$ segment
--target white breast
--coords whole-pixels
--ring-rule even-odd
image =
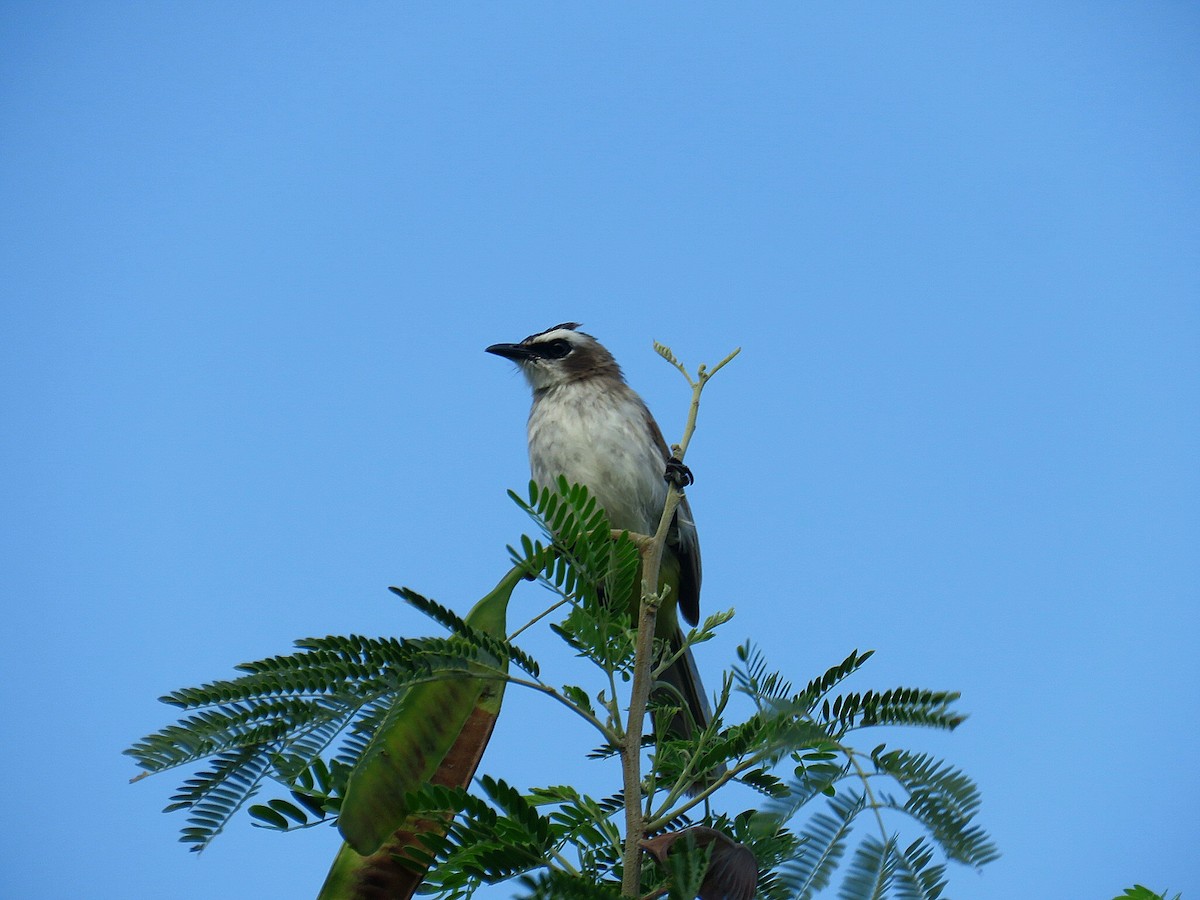
[[[613,528],[651,534],[657,526],[665,500],[664,459],[646,423],[647,409],[634,392],[622,384],[618,389],[599,389],[591,379],[557,386],[539,396],[532,409],[528,423],[531,475],[540,484],[550,485],[562,474],[568,482],[585,484],[607,512]]]

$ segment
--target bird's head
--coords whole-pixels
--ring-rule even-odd
[[[545,390],[569,382],[592,377],[614,377],[621,380],[620,369],[611,354],[592,336],[578,330],[579,323],[562,323],[544,331],[527,337],[519,343],[502,343],[489,346],[485,351],[510,359],[518,365],[535,391]]]

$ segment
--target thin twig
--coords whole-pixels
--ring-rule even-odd
[[[535,616],[529,621],[510,634],[507,639],[510,642],[514,640],[523,632],[531,627],[539,621],[565,604],[572,603],[574,599],[567,597],[563,597]]]
[[[506,682],[531,689],[544,694],[556,700],[573,711],[599,731],[606,741],[615,744],[619,743],[620,737],[615,732],[593,715],[563,695],[555,688],[540,682],[514,677],[507,674],[500,677]]]
[[[667,496],[657,530],[649,545],[638,544],[642,560],[642,589],[639,613],[634,672],[626,730],[622,744],[622,759],[626,828],[623,862],[622,897],[638,898],[641,875],[641,842],[645,834],[645,816],[641,808],[641,745],[647,704],[652,683],[653,647],[658,611],[664,597],[658,590],[659,573],[667,535],[683,493],[673,482],[668,482]],[[740,349],[735,349],[710,371],[701,363],[694,381],[669,349],[655,342],[655,350],[684,375],[692,389],[692,396],[682,441],[671,449],[674,457],[682,461],[695,429],[700,399],[703,388],[712,375],[736,356]]]

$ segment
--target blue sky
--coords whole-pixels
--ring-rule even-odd
[[[0,212],[3,564],[9,639],[2,665],[9,816],[0,894],[45,897],[295,897],[315,894],[338,842],[329,828],[280,837],[238,822],[199,860],[175,842],[180,819],[158,813],[177,782],[170,774],[131,786],[124,746],[171,719],[154,697],[320,633],[426,634],[434,627],[393,600],[386,585],[406,584],[463,610],[492,584],[526,523],[504,492],[525,482],[525,384],[484,346],[576,319],[612,349],[672,440],[682,431],[687,387],[649,348],[657,338],[694,366],[741,345],[743,355],[710,386],[689,460],[705,565],[704,609],[736,607],[737,617],[699,656],[712,681],[745,637],[799,681],[861,647],[878,651],[857,685],[958,688],[971,718],[956,734],[911,733],[904,740],[960,764],[983,789],[982,819],[1005,855],[982,872],[953,871],[954,897],[1110,897],[1135,881],[1195,895],[1198,686],[1200,287],[1200,10],[1185,4],[626,5],[6,4],[0,7]],[[521,785],[568,781],[608,791],[618,773],[578,762],[591,738],[537,699],[512,693],[484,767]],[[552,641],[529,643],[569,673]]]

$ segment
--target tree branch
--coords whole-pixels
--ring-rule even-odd
[[[622,897],[638,898],[641,875],[641,842],[645,834],[645,816],[641,808],[641,745],[647,704],[652,683],[653,647],[658,610],[665,597],[658,590],[662,556],[669,530],[683,493],[674,483],[668,482],[667,496],[657,530],[649,544],[638,543],[642,561],[642,594],[639,612],[634,672],[626,730],[622,747],[622,759],[626,828],[623,868]],[[683,436],[679,444],[672,447],[674,458],[682,461],[695,429],[701,393],[708,379],[740,352],[740,348],[734,350],[710,371],[701,363],[694,381],[669,349],[655,342],[655,350],[682,373],[692,388],[692,396]]]

